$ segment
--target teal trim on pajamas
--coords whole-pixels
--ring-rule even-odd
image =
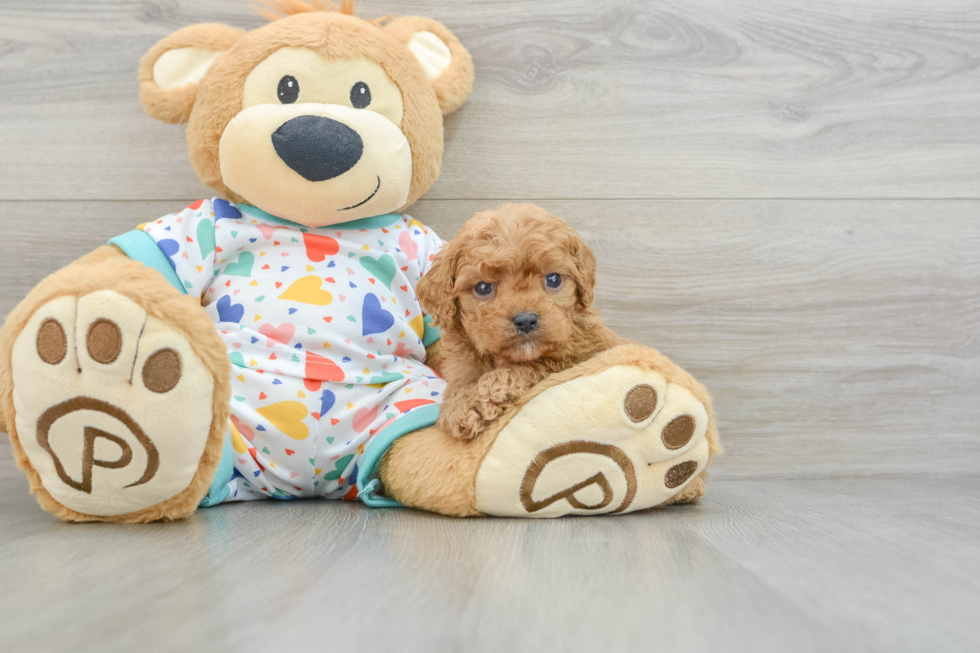
[[[402,218],[402,214],[386,214],[358,219],[346,222],[311,228],[273,215],[255,206],[239,203],[235,205],[243,214],[265,221],[310,231],[315,234],[317,229],[342,230],[355,230],[387,227],[392,225]]]
[[[364,504],[376,508],[405,507],[396,500],[374,494],[381,482],[375,476],[382,457],[399,437],[423,428],[434,425],[439,418],[440,404],[428,404],[414,409],[395,421],[375,436],[365,449],[360,461],[357,483],[359,497]]]
[[[429,315],[425,315],[423,320],[424,322],[424,329],[422,339],[423,346],[428,347],[432,344],[440,339],[441,333],[439,329],[432,325],[433,318]]]
[[[111,239],[107,243],[117,247],[132,260],[140,262],[147,266],[160,272],[166,279],[170,283],[183,294],[187,294],[185,289],[169,260],[151,236],[143,231],[135,230]]]
[[[231,445],[230,428],[224,438],[224,442],[220,461],[208,493],[200,503],[198,507],[211,507],[224,501],[230,492],[229,483],[233,477],[234,471],[233,460],[234,452]]]

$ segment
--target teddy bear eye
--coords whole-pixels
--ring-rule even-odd
[[[369,87],[363,82],[358,82],[351,88],[350,95],[350,100],[353,107],[359,109],[367,107],[371,102],[371,93]]]
[[[299,84],[295,77],[287,75],[280,79],[278,86],[278,98],[282,104],[291,104],[297,101],[299,93]]]
[[[546,276],[546,286],[549,288],[555,289],[559,288],[562,284],[563,280],[561,274],[553,273]]]
[[[484,282],[481,281],[474,286],[474,292],[479,296],[487,296],[492,293],[494,288],[492,283]]]

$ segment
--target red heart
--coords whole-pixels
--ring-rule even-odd
[[[319,420],[321,416],[319,412],[311,412],[311,416],[316,420],[319,421]]]
[[[307,352],[306,356],[305,371],[306,378],[315,380],[337,382],[343,381],[345,377],[343,370],[335,363],[327,358],[311,352]]]
[[[294,450],[286,449],[285,448],[285,453],[290,456],[294,454],[295,452]]]
[[[308,259],[314,262],[322,262],[328,255],[332,256],[339,252],[339,245],[337,241],[330,237],[304,233],[303,238],[306,248]]]
[[[334,425],[338,424],[340,420],[335,418],[331,418],[331,424]]]
[[[324,317],[323,320],[329,323],[333,322],[332,321],[332,316],[330,317]]]
[[[266,393],[262,392],[260,392],[259,399],[262,400],[268,399]]]
[[[334,278],[330,277],[328,277],[324,280],[330,283],[336,283]]]
[[[400,289],[407,292],[408,290],[408,286],[406,285],[402,285],[404,286],[400,286]]]
[[[195,202],[188,207],[192,210],[196,210],[200,208],[204,201],[203,199]]]
[[[275,285],[277,289],[281,288],[282,284],[282,282],[275,282]]]
[[[270,266],[267,264],[260,269],[266,270],[270,269]]]

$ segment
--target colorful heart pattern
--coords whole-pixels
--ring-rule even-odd
[[[421,341],[427,329],[413,289],[442,244],[437,235],[407,216],[393,216],[372,227],[350,229],[331,227],[309,229],[272,219],[258,210],[221,200],[202,200],[179,212],[140,227],[157,243],[188,294],[199,297],[227,345],[231,364],[232,416],[228,431],[234,471],[226,500],[267,497],[283,500],[304,496],[355,499],[359,457],[375,435],[408,412],[428,409],[441,400],[445,385],[424,363],[425,351]]]

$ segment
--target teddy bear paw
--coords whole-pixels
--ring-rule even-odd
[[[16,431],[22,446],[45,491],[59,504],[84,515],[107,517],[134,513],[165,501],[186,489],[196,474],[211,428],[214,379],[183,335],[120,294],[106,290],[79,297],[62,296],[37,309],[16,340],[11,358]]]
[[[626,365],[615,365],[596,374],[580,377],[550,388],[533,398],[499,433],[477,474],[476,507],[481,512],[498,516],[553,517],[569,514],[624,513],[660,505],[682,495],[709,463],[709,443],[706,437],[709,420],[707,409],[687,388],[666,381],[660,373]]]

